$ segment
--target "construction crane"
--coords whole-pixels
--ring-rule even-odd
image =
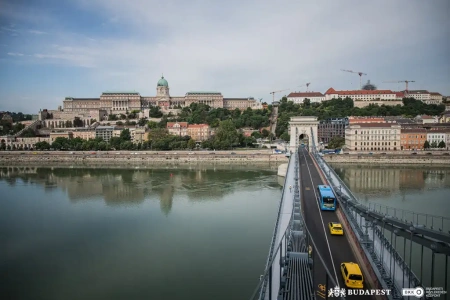
[[[281,92],[289,90],[290,89],[283,89],[285,90],[280,90],[271,92],[269,93],[273,95],[273,99],[272,104],[274,101],[274,97],[275,93]]]
[[[367,75],[366,73],[360,72],[356,72],[351,70],[347,70],[341,69],[341,71],[347,72],[351,73],[358,74],[360,78],[360,90],[362,87],[362,75]]]
[[[298,87],[302,87],[306,86],[307,87],[307,91],[308,93],[309,85],[312,83],[306,83],[305,85],[297,86]]]
[[[405,82],[406,84],[406,89],[404,90],[408,91],[408,83],[412,82],[416,82],[415,81],[409,80],[403,80],[399,81],[385,81],[382,83],[400,83]]]

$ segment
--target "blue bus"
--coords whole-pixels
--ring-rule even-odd
[[[330,186],[324,185],[318,185],[317,189],[319,194],[319,203],[321,210],[335,211],[336,209],[336,198]]]

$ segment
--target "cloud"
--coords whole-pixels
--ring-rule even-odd
[[[72,15],[60,16],[61,20],[84,16],[86,23],[78,22],[76,27],[65,26],[49,27],[36,25],[39,19],[46,24],[58,24],[57,16],[50,17],[42,8],[33,19],[33,9],[9,9],[16,27],[7,29],[40,28],[26,31],[38,37],[26,39],[21,37],[16,52],[24,46],[30,54],[21,59],[38,64],[44,69],[45,65],[71,67],[82,72],[85,82],[77,93],[86,94],[86,87],[96,97],[103,87],[113,89],[117,87],[139,90],[143,95],[154,94],[155,85],[162,71],[169,82],[172,95],[181,95],[190,90],[220,90],[226,97],[253,96],[270,100],[270,91],[296,87],[311,81],[310,90],[324,92],[330,85],[340,90],[359,87],[359,77],[339,70],[348,69],[367,73],[363,80],[369,79],[380,88],[394,88],[380,83],[387,80],[413,79],[428,88],[445,86],[425,74],[435,72],[435,66],[448,64],[449,43],[446,38],[450,33],[450,20],[446,14],[449,6],[448,1],[436,1],[431,5],[425,2],[380,0],[374,3],[354,0],[324,2],[285,0],[276,3],[268,0],[231,1],[131,0],[125,3],[120,0],[70,0]],[[448,72],[439,81],[450,82]],[[72,79],[59,76],[54,80],[63,81]],[[24,27],[28,15],[31,20]]]
[[[7,55],[14,56],[24,56],[24,54],[20,53],[12,52],[8,52]]]

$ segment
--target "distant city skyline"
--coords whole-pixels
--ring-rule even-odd
[[[367,73],[362,78],[363,85],[369,79],[378,89],[405,90],[405,83],[383,83],[383,81],[414,80],[408,87],[412,90],[424,89],[450,96],[450,41],[450,20],[447,15],[450,8],[450,2],[443,0],[428,2],[407,0],[364,2],[354,0],[322,3],[307,1],[286,0],[277,4],[267,0],[233,1],[224,2],[131,0],[126,2],[115,0],[24,1],[0,0],[0,110],[28,113],[36,113],[42,108],[56,109],[66,97],[99,97],[102,92],[109,90],[137,91],[142,95],[156,95],[156,81],[164,74],[170,84],[170,95],[180,97],[193,90],[219,91],[226,97],[250,96],[271,103],[273,91],[290,89],[276,95],[275,100],[294,91],[306,91],[306,83],[310,83],[309,90],[323,93],[330,87],[340,90],[360,89],[359,75],[340,71],[344,69]]]

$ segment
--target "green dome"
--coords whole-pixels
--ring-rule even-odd
[[[168,87],[168,83],[166,79],[165,79],[163,75],[159,81],[158,80],[157,86],[161,86]]]

